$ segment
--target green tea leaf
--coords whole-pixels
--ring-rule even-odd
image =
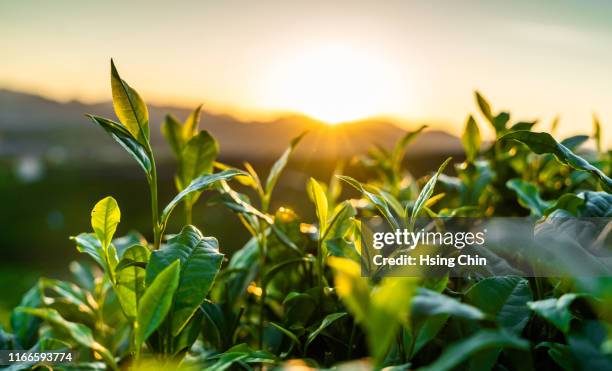
[[[584,143],[589,139],[589,136],[585,135],[577,135],[566,138],[560,142],[563,146],[564,146],[573,151],[574,150]]]
[[[38,339],[38,331],[41,320],[37,317],[22,311],[13,310],[10,319],[10,323],[16,338],[21,346],[26,349],[32,348]],[[24,294],[18,307],[38,308],[43,305],[40,290],[41,290],[40,285],[38,282]]]
[[[537,123],[537,121],[533,121],[531,122],[519,122],[513,125],[509,128],[509,131],[528,130],[529,132]]]
[[[117,265],[116,270],[116,276],[115,291],[119,299],[120,304],[127,318],[131,321],[135,321],[138,313],[138,304],[145,291],[145,269],[136,263],[146,264],[148,260],[150,252],[146,247],[139,245],[134,245],[126,250],[122,258]]]
[[[144,144],[148,142],[149,138],[149,120],[147,107],[142,99],[137,92],[128,85],[120,76],[111,58],[111,82],[113,101],[113,105],[116,114],[122,124],[126,127],[133,137],[137,139],[139,143]]]
[[[190,139],[198,134],[198,127],[200,119],[200,116],[202,105],[195,108],[186,120],[182,127],[182,137],[185,142],[189,141]]]
[[[77,236],[70,238],[76,242],[76,247],[79,252],[84,253],[88,255],[102,268],[106,271],[111,268],[106,265],[105,255],[100,242],[98,238],[94,234],[86,233],[82,233]]]
[[[229,169],[231,170],[225,170],[217,173],[202,175],[193,180],[187,187],[174,197],[174,198],[164,209],[161,216],[161,224],[165,225],[169,216],[173,210],[181,201],[194,192],[200,192],[209,189],[217,183],[223,180],[227,180],[239,175],[245,175],[245,173],[239,170]]]
[[[369,186],[365,185],[351,177],[342,175],[336,176],[341,180],[347,183],[362,193],[379,211],[382,215],[393,228],[399,228],[400,224],[395,216],[390,209],[386,201],[374,187]]]
[[[324,234],[327,227],[328,209],[328,205],[327,198],[325,192],[322,187],[314,178],[310,178],[308,185],[308,191],[315,205],[316,213],[317,217],[319,221],[319,237],[321,238]]]
[[[48,308],[17,308],[21,311],[39,317],[61,332],[64,333],[81,346],[88,348],[98,353],[104,360],[108,364],[116,370],[117,366],[114,357],[110,351],[95,340],[91,331],[87,326],[79,323],[70,322],[64,319],[56,310]]]
[[[183,187],[187,186],[192,180],[201,175],[211,173],[214,161],[219,152],[219,147],[217,141],[206,131],[202,131],[189,140],[182,152],[179,173],[180,184]]]
[[[411,215],[409,225],[411,230],[413,230],[415,225],[416,219],[431,196],[432,195],[438,178],[452,158],[448,157],[444,162],[437,171],[429,180],[425,185],[419,194],[414,204]]]
[[[425,367],[418,369],[420,371],[439,371],[454,370],[463,362],[476,353],[488,349],[493,349],[502,347],[507,348],[513,348],[525,351],[529,349],[529,342],[507,332],[490,330],[480,330],[479,332],[463,340],[460,340],[446,347],[443,353],[432,363]]]
[[[396,171],[400,171],[402,161],[404,157],[407,145],[416,139],[419,134],[428,126],[423,125],[414,131],[405,133],[402,137],[396,144],[391,155],[392,168]]]
[[[475,91],[475,96],[476,100],[481,112],[486,119],[493,123],[493,116],[490,105],[486,99],[477,91]]]
[[[481,143],[481,138],[479,129],[477,124],[471,114],[467,119],[462,139],[463,146],[466,152],[467,160],[472,163],[476,158],[480,149]]]
[[[87,115],[93,122],[101,127],[116,141],[134,158],[143,169],[149,178],[152,168],[151,161],[148,155],[146,148],[127,130],[120,124],[101,117],[91,115]]]
[[[515,276],[504,276],[500,277],[491,277],[483,279],[470,288],[466,294],[466,298],[469,303],[479,308],[486,313],[494,317],[500,326],[508,329],[514,333],[520,334],[530,318],[530,312],[526,305],[533,299],[532,293],[527,280],[523,278]]]
[[[272,192],[280,176],[296,146],[302,139],[306,135],[306,131],[295,138],[291,140],[289,147],[287,148],[281,156],[274,164],[271,169],[266,181],[265,188],[265,194],[268,203],[271,196]]]
[[[297,346],[299,352],[301,353],[302,351],[302,346],[301,342],[297,336],[289,330],[276,323],[270,321],[270,325],[280,331],[288,337],[289,337],[293,344]]]
[[[166,317],[172,305],[172,300],[179,283],[180,271],[180,261],[177,259],[158,274],[147,288],[140,301],[134,335],[136,345],[139,349],[144,342],[158,327]]]
[[[351,218],[356,215],[356,210],[352,205],[350,201],[344,201],[335,208],[333,215],[326,228],[323,235],[323,240],[331,239],[342,238],[348,229],[351,227],[352,223]]]
[[[593,128],[594,126],[593,133],[593,137],[595,141],[597,152],[600,153],[602,152],[601,128],[601,126],[598,117],[596,116],[598,115],[593,114]]]
[[[500,140],[513,140],[518,141],[526,145],[534,152],[538,154],[552,154],[561,162],[579,170],[587,171],[599,178],[603,188],[608,192],[612,192],[612,180],[599,169],[592,165],[584,159],[575,154],[566,147],[559,143],[548,133],[536,133],[525,131],[516,131],[504,135]]]
[[[305,344],[305,353],[309,346],[316,337],[334,322],[339,319],[346,316],[348,314],[344,312],[340,312],[338,313],[333,313],[326,316],[321,322],[317,329],[309,334],[307,340]]]
[[[113,197],[108,196],[97,203],[94,207],[91,213],[91,225],[97,237],[101,243],[103,250],[105,250],[109,247],[117,227],[120,221],[121,215],[120,210],[116,201]]]
[[[178,158],[180,158],[186,141],[183,139],[182,128],[181,123],[173,116],[167,114],[162,124],[161,131],[163,135],[166,139],[170,146],[174,154]]]
[[[527,303],[528,307],[535,312],[538,316],[542,317],[552,324],[565,334],[569,332],[571,321],[574,317],[570,310],[572,302],[583,295],[573,293],[563,294],[560,298],[551,298]]]
[[[177,335],[187,323],[197,309],[204,301],[220,269],[223,257],[219,252],[217,239],[210,237],[205,237],[194,227],[189,225],[184,227],[181,233],[170,239],[164,248],[153,252],[147,266],[146,279],[147,284],[151,284],[161,272],[178,259],[181,264],[179,283],[173,301],[173,311],[171,315],[171,326],[173,335]]]
[[[541,199],[538,187],[533,183],[517,178],[506,181],[506,186],[517,194],[519,202],[522,206],[530,210],[532,215],[538,216],[542,216],[549,207],[551,207],[551,203]]]
[[[417,292],[412,301],[412,313],[413,317],[426,317],[444,314],[452,315],[461,318],[476,320],[480,320],[485,319],[486,315],[479,309],[470,305],[462,303],[455,299],[442,294],[435,291],[419,287],[416,292]]]

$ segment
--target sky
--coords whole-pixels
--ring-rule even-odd
[[[190,106],[202,103],[211,111],[231,113],[244,118],[263,118],[287,112],[297,112],[333,122],[376,116],[391,117],[408,126],[427,121],[458,134],[468,114],[476,112],[472,91],[480,90],[496,109],[510,110],[516,120],[540,119],[542,131],[547,130],[554,117],[560,115],[560,136],[591,130],[591,115],[596,111],[603,125],[607,143],[612,143],[612,2],[606,1],[294,1],[103,1],[0,1],[0,87],[36,93],[60,100],[79,99],[90,103],[110,99],[109,60],[113,57],[123,77],[149,102]]]

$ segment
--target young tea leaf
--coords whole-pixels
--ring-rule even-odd
[[[142,144],[148,143],[149,138],[149,123],[148,110],[143,100],[138,93],[127,84],[120,76],[111,58],[111,83],[113,100],[113,104],[116,114],[120,121],[137,140]]]
[[[470,115],[467,120],[462,138],[462,142],[466,152],[467,160],[472,163],[476,158],[480,149],[481,143],[481,138],[479,129],[473,117]]]
[[[138,313],[138,304],[145,291],[145,270],[141,265],[136,263],[146,264],[149,257],[149,251],[146,247],[139,245],[134,245],[127,249],[124,253],[122,258],[116,266],[116,279],[115,290],[121,306],[127,318],[131,321],[135,321]]]
[[[266,181],[265,188],[265,193],[266,205],[268,205],[273,190],[279,178],[289,159],[295,148],[302,139],[306,134],[306,131],[298,136],[291,140],[289,147],[285,151],[281,156],[274,164],[271,169]],[[264,211],[267,211],[267,207],[264,208]]]
[[[247,175],[243,171],[231,169],[229,170],[225,170],[217,173],[199,176],[195,179],[182,191],[174,197],[174,198],[164,209],[161,216],[161,224],[165,225],[169,216],[173,210],[181,201],[194,192],[200,192],[209,189],[217,183],[223,180],[227,180],[239,175]]]
[[[219,146],[216,140],[206,131],[202,131],[190,139],[182,150],[178,177],[181,188],[181,190],[192,182],[198,176],[211,173],[213,167],[213,163],[219,152]]]
[[[117,227],[120,221],[121,215],[120,210],[116,201],[113,197],[109,196],[97,202],[91,213],[91,225],[97,237],[101,243],[104,251],[109,247]]]
[[[308,191],[311,196],[315,206],[317,217],[319,221],[319,237],[323,236],[327,227],[328,209],[328,204],[326,194],[322,187],[314,178],[310,178],[308,185]]]
[[[174,154],[178,158],[180,158],[182,153],[185,142],[186,142],[183,138],[182,131],[182,127],[180,123],[174,116],[170,115],[166,115],[163,123],[161,129],[162,134],[166,139],[170,146]]]
[[[396,171],[399,171],[401,167],[401,163],[403,159],[405,154],[406,148],[413,140],[417,138],[420,133],[428,126],[423,125],[417,129],[411,132],[407,132],[396,144],[391,155],[392,168]]]
[[[410,230],[413,230],[416,222],[416,219],[426,203],[432,195],[438,178],[452,158],[449,156],[439,168],[437,172],[433,175],[425,185],[419,194],[415,202],[410,219],[410,223],[409,224]]]
[[[514,140],[522,143],[526,145],[534,152],[538,154],[552,154],[561,162],[579,170],[587,171],[599,178],[603,188],[608,192],[612,192],[612,179],[610,178],[600,170],[581,157],[575,154],[566,147],[559,143],[548,133],[537,133],[526,131],[516,131],[504,135],[500,140]]]
[[[196,107],[186,120],[182,127],[182,137],[185,142],[189,141],[190,139],[198,134],[198,127],[200,119],[200,116],[202,105],[198,105],[200,106]]]

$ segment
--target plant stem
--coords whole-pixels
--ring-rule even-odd
[[[193,210],[192,206],[188,200],[185,200],[184,202],[185,220],[185,224],[187,225],[191,225],[192,223],[192,210]]]
[[[158,203],[157,174],[156,166],[152,150],[149,144],[147,142],[147,150],[151,163],[152,168],[151,175],[149,179],[149,184],[151,199],[151,206],[152,218],[154,241],[154,250],[159,249],[161,243],[162,233],[159,217]]]
[[[264,281],[264,276],[266,263],[267,245],[267,241],[265,227],[260,223],[259,242],[260,263],[259,274],[259,286],[262,290],[260,299],[259,328],[259,349],[263,349],[263,336],[265,313],[265,302],[267,291],[266,286],[268,285]]]
[[[319,296],[319,303],[318,307],[320,312],[321,312],[323,304],[324,293],[323,280],[323,261],[322,242],[320,236],[317,243],[317,272],[318,276]]]

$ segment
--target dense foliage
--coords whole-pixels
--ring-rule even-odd
[[[71,282],[42,278],[24,297],[12,314],[10,331],[0,330],[0,349],[78,350],[78,363],[58,366],[67,369],[149,369],[169,367],[222,370],[297,366],[442,370],[457,369],[612,369],[612,278],[525,278],[493,271],[486,275],[463,278],[361,278],[361,216],[380,215],[393,227],[413,227],[416,217],[509,216],[533,215],[546,220],[561,215],[600,217],[612,216],[612,154],[602,148],[599,122],[595,119],[595,151],[582,148],[589,136],[575,136],[559,142],[554,139],[555,123],[549,133],[532,132],[536,122],[511,122],[508,112],[495,113],[483,96],[476,94],[477,107],[496,133],[496,141],[483,144],[475,118],[468,117],[462,139],[467,161],[455,164],[449,158],[433,175],[417,180],[403,168],[405,149],[424,128],[405,134],[392,149],[376,147],[355,163],[372,175],[365,182],[335,173],[327,185],[312,178],[305,186],[318,220],[305,221],[289,208],[270,209],[275,186],[302,136],[295,138],[264,178],[247,162],[242,171],[216,161],[220,146],[207,131],[199,129],[199,107],[183,123],[168,115],[161,128],[177,159],[176,196],[162,209],[158,206],[156,164],[150,141],[148,110],[138,93],[125,82],[111,64],[112,97],[119,122],[92,115],[90,119],[109,134],[136,160],[146,175],[151,195],[152,242],[135,233],[119,237],[114,235],[121,218],[120,207],[111,196],[98,201],[91,213],[91,231],[72,238],[78,250],[91,258],[91,264],[73,263],[69,266],[74,278]],[[253,237],[231,257],[225,256],[215,237],[205,236],[191,221],[192,210],[205,190],[208,203],[222,204],[236,213],[235,228],[245,228]],[[184,209],[185,225],[181,230],[165,231],[169,219],[178,205]],[[15,369],[39,366],[33,363],[11,366]],[[340,199],[348,192],[359,196],[355,199]]]

